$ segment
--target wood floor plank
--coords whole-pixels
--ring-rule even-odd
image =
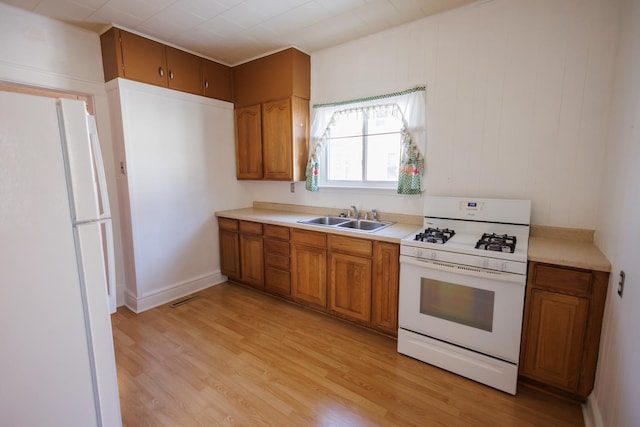
[[[162,306],[137,315],[121,307],[112,319],[123,420],[125,426],[387,426],[583,426],[580,404],[557,399],[528,388],[519,387],[517,396],[512,396],[397,353],[393,339],[239,286],[225,283],[198,293],[200,298],[174,308]]]

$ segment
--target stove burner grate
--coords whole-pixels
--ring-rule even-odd
[[[441,229],[437,228],[427,228],[424,232],[416,234],[414,241],[420,241],[430,243],[444,244],[452,237],[455,235],[455,231],[448,228]]]
[[[475,248],[478,249],[510,253],[514,253],[516,244],[516,237],[503,234],[502,235],[493,233],[484,233],[481,238],[476,244]]]

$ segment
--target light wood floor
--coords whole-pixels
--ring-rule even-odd
[[[124,426],[222,426],[227,425],[260,426],[575,426],[583,426],[580,404],[553,398],[522,386],[515,397],[398,354],[394,340],[232,284],[222,284],[198,293],[201,298],[175,308],[164,306],[136,315],[123,307],[112,317],[123,420]]]

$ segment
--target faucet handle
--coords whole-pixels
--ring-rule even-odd
[[[372,209],[371,211],[371,215],[373,220],[376,221],[378,220],[378,213],[376,209]]]

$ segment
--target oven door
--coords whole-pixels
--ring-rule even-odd
[[[519,356],[521,329],[526,279],[524,275],[487,270],[461,265],[401,256],[399,315],[399,324],[400,328],[443,341],[517,364]]]

